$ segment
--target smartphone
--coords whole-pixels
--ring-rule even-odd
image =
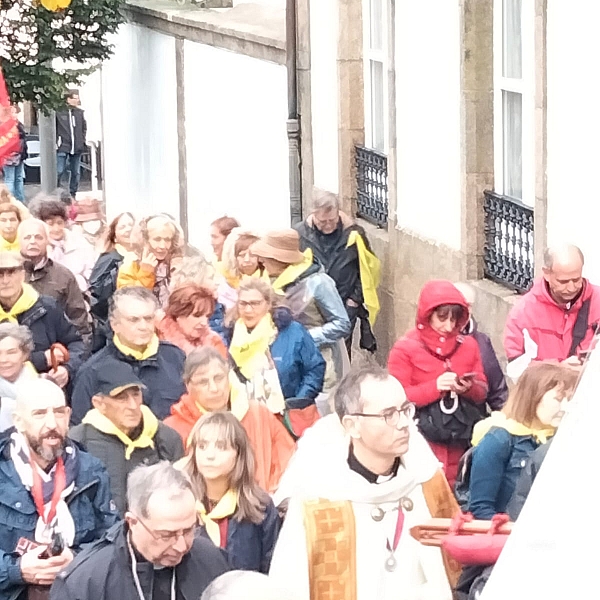
[[[460,384],[468,382],[472,382],[477,374],[478,373],[472,372],[471,373],[467,373],[463,375],[458,378],[458,383]]]

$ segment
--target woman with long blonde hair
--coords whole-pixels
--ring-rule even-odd
[[[233,568],[267,573],[280,526],[279,517],[272,501],[266,492],[259,487],[254,478],[254,457],[247,434],[237,418],[229,412],[215,412],[206,414],[197,421],[190,435],[187,456],[178,463],[184,473],[190,478],[197,500],[199,514],[205,532],[217,546],[226,550]]]

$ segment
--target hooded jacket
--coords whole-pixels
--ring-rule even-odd
[[[87,125],[83,110],[77,107],[67,105],[64,109],[56,113],[57,152],[63,152],[69,154],[82,154],[86,149],[86,141]]]
[[[106,466],[110,479],[112,498],[120,515],[123,516],[127,508],[126,495],[128,474],[139,465],[151,465],[163,460],[173,462],[183,457],[183,446],[180,436],[170,428],[157,420],[152,414],[145,413],[143,419],[143,426],[140,436],[146,435],[152,440],[151,444],[133,448],[131,454],[127,456],[127,448],[116,433],[116,427],[105,418],[101,419],[96,418],[98,414],[95,409],[90,411],[82,423],[70,429],[69,437],[81,444],[84,449],[99,460]]]
[[[51,589],[50,600],[141,600],[133,577],[130,553],[127,542],[128,525],[123,521],[110,529],[100,541],[84,551],[63,571],[58,575]],[[175,568],[176,586],[176,599],[181,600],[197,600],[212,581],[222,574],[230,570],[223,553],[204,537],[197,535],[190,550]],[[154,570],[152,564],[146,561],[138,561],[137,573],[144,598],[152,598],[152,580]]]
[[[121,352],[111,339],[104,348],[95,354],[82,366],[77,375],[72,396],[72,424],[79,424],[87,412],[92,408],[91,399],[98,391],[97,375],[100,370],[109,370],[114,361],[124,362],[130,365],[136,375],[146,387],[143,391],[144,402],[152,411],[158,419],[164,419],[169,413],[172,404],[176,402],[185,391],[182,377],[185,358],[183,351],[168,342],[160,342],[156,354],[141,360]]]
[[[22,537],[33,541],[38,515],[32,495],[23,485],[10,456],[10,437],[3,437],[0,443],[0,484],[2,491],[0,495],[0,600],[27,599],[26,584],[21,575],[20,560],[14,553],[18,540]],[[65,499],[75,524],[75,537],[73,547],[76,553],[84,545],[94,542],[119,520],[111,500],[108,474],[99,460],[87,453],[78,451],[79,464],[73,492]]]
[[[522,297],[509,313],[505,326],[504,339],[504,348],[509,362],[525,353],[524,335],[523,330],[527,330],[532,340],[537,346],[537,356],[533,357],[537,360],[553,359],[561,361],[569,357],[573,336],[573,329],[580,309],[584,301],[590,300],[590,306],[586,334],[578,349],[579,351],[588,349],[593,338],[595,326],[600,323],[600,287],[592,284],[588,280],[584,280],[582,292],[577,300],[569,307],[557,304],[549,293],[546,281],[542,278],[536,281],[530,291]]]
[[[230,402],[230,410],[240,421],[248,435],[255,458],[256,479],[259,486],[272,493],[278,486],[279,481],[289,462],[295,450],[295,444],[284,427],[275,416],[264,404],[254,401],[248,401],[243,392],[236,393],[232,390]],[[179,433],[186,446],[191,431],[195,423],[204,413],[189,394],[185,394],[178,403],[171,407],[171,415],[165,419],[164,423]]]
[[[439,400],[443,395],[437,388],[437,378],[445,372],[454,372],[460,377],[467,373],[475,373],[473,384],[463,396],[477,403],[485,401],[487,394],[487,383],[484,373],[478,344],[472,337],[459,334],[464,328],[468,319],[468,305],[461,293],[450,281],[440,280],[432,280],[425,284],[419,297],[416,322],[416,328],[411,330],[396,342],[391,351],[388,360],[388,371],[398,379],[405,389],[408,399],[419,407],[423,407]],[[451,335],[443,336],[433,330],[429,322],[431,315],[437,307],[448,304],[460,305],[464,308],[463,317]]]

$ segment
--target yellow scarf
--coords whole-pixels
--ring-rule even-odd
[[[18,323],[17,317],[31,308],[35,304],[39,297],[38,293],[30,284],[23,284],[22,289],[22,294],[10,310],[7,313],[0,304],[0,322],[10,321],[8,322]]]
[[[541,444],[546,443],[550,437],[554,435],[556,428],[548,427],[541,429],[534,429],[527,426],[512,419],[507,418],[504,413],[497,411],[492,413],[491,416],[477,423],[474,427],[472,439],[472,445],[477,446],[492,427],[498,427],[507,430],[511,435],[520,436],[532,436]]]
[[[116,436],[125,446],[125,456],[126,460],[130,459],[132,454],[136,448],[154,448],[154,437],[158,429],[158,420],[152,412],[146,405],[141,406],[143,425],[142,434],[135,440],[131,440],[127,435],[116,427],[114,423],[96,409],[90,410],[85,416],[81,423],[89,424],[104,433]]]
[[[312,266],[313,262],[313,254],[311,249],[307,248],[303,253],[304,257],[303,261],[297,264],[293,264],[288,266],[279,277],[276,278],[272,285],[276,294],[284,295],[284,288],[293,282]]]
[[[18,237],[15,237],[15,240],[13,242],[9,242],[4,238],[0,235],[0,251],[13,251],[20,252],[20,246],[18,241]]]
[[[116,334],[113,337],[113,342],[117,348],[119,350],[124,354],[132,357],[138,360],[144,360],[157,354],[159,347],[159,339],[155,333],[144,351],[141,352],[128,347],[122,343]]]
[[[125,248],[125,247],[118,243],[117,244],[116,242],[114,247],[117,252],[123,257],[131,253]]]
[[[248,278],[259,278],[265,281],[270,284],[270,279],[266,269],[261,270],[257,269],[253,274],[249,275],[242,274],[238,274],[228,270],[224,271],[224,276],[226,281],[228,285],[234,289],[238,289],[241,282]]]
[[[250,379],[258,369],[268,364],[265,357],[267,351],[277,335],[277,330],[274,325],[270,314],[268,312],[250,333],[240,318],[236,323],[231,343],[229,350],[231,355],[240,369],[244,376]]]
[[[217,547],[221,547],[221,540],[219,524],[215,521],[229,517],[234,514],[237,508],[239,495],[237,491],[232,490],[228,490],[211,512],[207,512],[202,502],[197,501],[197,509],[208,534],[210,538]]]
[[[377,316],[380,309],[380,305],[377,293],[377,288],[380,282],[381,263],[377,257],[371,252],[367,248],[363,238],[358,231],[352,231],[348,237],[347,248],[356,243],[358,253],[360,277],[364,300],[369,316],[370,325],[374,325]]]

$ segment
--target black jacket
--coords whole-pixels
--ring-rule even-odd
[[[84,343],[74,324],[68,320],[63,311],[54,299],[48,296],[40,295],[38,299],[30,309],[17,316],[19,324],[28,326],[33,336],[34,350],[31,355],[31,360],[38,373],[47,372],[50,368],[46,361],[44,353],[55,343],[60,343],[68,349],[70,357],[69,361],[64,365],[69,372],[69,378],[72,382],[79,368],[83,363],[87,355],[87,351]]]
[[[127,543],[127,527],[125,523],[120,523],[107,532],[103,539],[79,554],[67,569],[59,574],[51,588],[50,600],[140,600],[133,578],[130,555]],[[205,538],[198,534],[190,551],[176,568],[176,596],[178,600],[198,600],[210,583],[220,575],[231,570],[221,551]],[[151,578],[154,572],[150,563],[140,562],[137,569],[140,585],[146,598],[151,598]]]
[[[57,151],[72,154],[82,154],[86,149],[86,142],[87,124],[84,115],[84,111],[77,107],[68,106],[63,110],[56,113],[56,121]]]
[[[116,250],[113,251],[104,253],[99,256],[91,273],[89,281],[89,287],[91,299],[91,312],[94,317],[98,319],[101,323],[105,323],[108,319],[109,301],[112,295],[117,289],[116,283],[119,268],[125,258]]]
[[[116,436],[100,431],[91,424],[81,424],[70,429],[69,434],[70,438],[80,443],[85,450],[98,459],[105,465],[110,478],[112,498],[122,517],[126,510],[126,494],[127,478],[130,472],[138,466],[155,464],[161,460],[166,460],[173,462],[181,458],[184,452],[181,436],[171,428],[159,422],[157,432],[154,437],[154,447],[140,448],[135,448],[128,460],[125,455],[125,445]]]
[[[114,361],[124,362],[130,364],[135,374],[147,386],[143,393],[145,403],[160,421],[170,414],[170,407],[177,402],[186,391],[182,376],[185,359],[185,353],[174,345],[168,342],[161,341],[156,355],[141,361],[124,354],[110,340],[105,347],[90,358],[81,368],[76,378],[72,398],[72,424],[78,424],[92,407],[91,399],[98,392],[97,385],[97,373],[101,370],[110,369]]]
[[[345,215],[341,213],[337,229],[332,234],[324,235],[313,225],[311,217],[296,226],[300,239],[300,246],[303,251],[307,248],[311,248],[314,255],[323,266],[326,272],[334,281],[341,298],[345,302],[350,298],[360,305],[364,302],[360,277],[358,251],[356,244],[346,247],[351,231],[357,231],[365,242],[366,246],[370,249],[369,243],[364,229],[355,223]]]

